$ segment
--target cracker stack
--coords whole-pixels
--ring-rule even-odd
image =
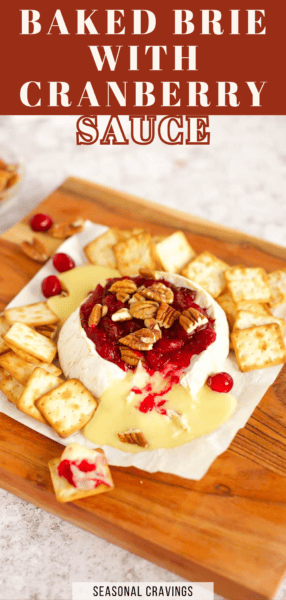
[[[97,401],[83,385],[77,380],[63,381],[60,376],[63,371],[54,363],[57,352],[56,342],[51,338],[56,333],[58,321],[57,317],[44,302],[25,306],[8,309],[0,319],[0,364],[1,374],[0,389],[18,409],[33,418],[54,428],[60,437],[64,438],[81,429],[92,417],[97,407]]]

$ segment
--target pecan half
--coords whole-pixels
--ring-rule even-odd
[[[108,310],[107,306],[103,306],[100,304],[95,304],[90,314],[88,321],[88,325],[89,327],[93,326],[97,326],[101,318],[106,315]]]
[[[132,318],[132,317],[127,307],[125,309],[125,307],[121,309],[120,309],[114,313],[113,313],[111,317],[112,321],[116,322],[117,321],[122,321],[131,320]]]
[[[190,307],[190,308],[183,312],[179,317],[179,321],[182,326],[188,334],[192,333],[196,328],[207,323],[208,321],[207,317],[204,316],[201,312],[194,308]]]
[[[82,231],[83,229],[84,222],[81,218],[77,220],[72,222],[54,223],[52,227],[50,228],[48,234],[57,239],[66,239],[71,236]]]
[[[30,258],[38,262],[42,263],[47,261],[50,255],[48,252],[46,247],[38,238],[34,237],[31,241],[23,241],[20,245],[22,251]]]
[[[146,297],[156,301],[170,304],[174,301],[174,296],[173,291],[164,284],[160,282],[158,282],[149,287],[142,291],[142,294]]]
[[[161,303],[161,304],[158,310],[156,318],[160,326],[164,328],[170,328],[175,321],[179,318],[180,314],[180,313],[167,303]]]
[[[130,348],[126,346],[121,346],[119,347],[120,351],[122,360],[128,364],[132,366],[137,366],[140,360],[143,362],[145,361],[144,357],[137,354]]]
[[[137,285],[131,280],[127,279],[124,279],[117,281],[112,284],[108,291],[117,294],[117,293],[124,294],[129,294],[127,295],[133,294],[137,289]]]
[[[134,304],[133,303],[130,307],[130,313],[132,317],[144,320],[145,319],[149,318],[154,317],[157,311],[158,306],[159,306],[157,302],[145,300],[144,298],[144,301],[139,301]]]
[[[144,325],[153,332],[156,337],[156,339],[157,341],[162,338],[162,333],[159,325],[156,319],[152,318],[148,318],[144,320]]]
[[[138,429],[136,430],[132,430],[126,431],[122,433],[118,433],[118,436],[121,442],[130,444],[137,445],[140,447],[148,447],[148,442],[146,438],[142,432]]]
[[[146,328],[141,329],[136,331],[124,337],[119,339],[120,343],[136,350],[146,351],[152,349],[153,345],[156,341],[156,335],[150,330]]]

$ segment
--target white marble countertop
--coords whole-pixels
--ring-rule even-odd
[[[0,157],[2,148],[11,147],[25,159],[26,174],[17,199],[0,211],[0,231],[4,231],[34,207],[69,175],[75,175],[218,222],[286,246],[286,197],[286,117],[227,117],[210,118],[211,146],[167,146],[158,141],[147,147],[133,145],[110,147],[98,146],[75,146],[75,129],[76,117],[0,117]],[[177,576],[72,525],[0,489],[1,564],[0,571],[0,600],[71,600],[71,581],[184,581]],[[286,579],[275,596],[277,600],[286,599]]]

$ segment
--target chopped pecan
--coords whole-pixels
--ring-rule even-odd
[[[123,361],[132,366],[137,366],[140,360],[143,362],[145,361],[144,357],[137,354],[130,348],[126,346],[120,346],[119,348]]]
[[[157,275],[155,271],[151,270],[148,266],[144,267],[139,268],[139,275],[148,279],[157,279]]]
[[[34,237],[31,241],[23,241],[20,245],[22,251],[30,258],[38,262],[42,263],[48,260],[50,255],[48,252],[46,247],[38,238]]]
[[[162,282],[158,282],[149,287],[142,291],[142,294],[146,297],[159,302],[162,302],[170,304],[172,303],[174,299],[174,295],[172,290],[166,286]]]
[[[194,308],[190,307],[190,308],[183,312],[179,317],[179,321],[182,326],[188,334],[192,333],[196,328],[207,323],[208,321],[207,317],[204,316],[201,312]]]
[[[126,293],[122,292],[118,292],[116,295],[117,300],[122,302],[124,303],[130,299],[130,295]]]
[[[107,314],[107,310],[108,310],[107,306],[103,306],[100,304],[95,304],[90,314],[88,321],[88,325],[89,327],[93,326],[97,326],[101,318]]]
[[[158,310],[156,318],[158,322],[161,327],[166,328],[170,328],[175,321],[179,318],[180,314],[180,313],[167,303],[161,303],[161,304]]]
[[[144,325],[154,333],[157,341],[162,338],[162,333],[159,325],[156,319],[152,318],[148,318],[144,320]]]
[[[130,306],[131,305],[136,303],[140,301],[145,301],[146,299],[142,292],[142,290],[143,290],[147,289],[143,286],[141,286],[141,287],[137,289],[137,292],[133,294],[129,301]]]
[[[122,321],[131,320],[132,318],[132,317],[127,307],[125,309],[125,307],[123,308],[118,310],[117,312],[113,313],[111,317],[112,321]]]
[[[126,431],[122,433],[118,433],[118,436],[121,442],[130,444],[137,445],[140,447],[148,447],[148,442],[146,438],[142,432],[138,429],[136,430],[132,430]]]
[[[157,302],[151,301],[144,299],[144,301],[139,301],[134,304],[133,303],[130,307],[130,312],[132,316],[132,317],[144,320],[145,319],[153,317],[156,314],[158,306],[159,306]]]
[[[119,339],[119,342],[124,345],[128,346],[133,349],[143,351],[151,350],[153,348],[153,344],[157,341],[155,333],[150,330],[146,328],[141,329],[136,331],[124,337]]]
[[[172,409],[167,409],[166,411],[167,417],[168,417],[173,421],[176,426],[180,427],[185,431],[190,431],[190,428],[186,415],[178,413],[178,412]]]
[[[132,280],[128,279],[123,279],[113,283],[109,289],[109,293],[110,292],[117,294],[119,294],[117,293],[128,295],[132,294],[137,291],[137,286]]]
[[[54,339],[56,335],[58,329],[58,325],[56,324],[51,324],[49,325],[40,325],[35,327],[35,330],[45,336],[51,339]]]
[[[57,239],[66,239],[71,236],[82,231],[84,223],[83,219],[79,219],[72,222],[54,223],[52,227],[50,228],[48,233],[53,237]]]

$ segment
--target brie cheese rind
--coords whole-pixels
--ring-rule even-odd
[[[97,352],[94,344],[87,336],[80,323],[80,307],[73,312],[64,324],[60,332],[58,343],[58,351],[61,367],[66,377],[79,379],[95,397],[99,397],[116,380],[125,378],[127,373],[115,364],[102,358]],[[221,371],[224,362],[229,352],[229,333],[227,320],[224,311],[212,297],[199,285],[177,274],[164,273],[159,273],[165,279],[177,286],[195,290],[197,294],[195,301],[199,306],[206,309],[209,317],[215,320],[214,327],[216,334],[216,340],[205,350],[201,354],[193,356],[188,367],[184,373],[180,382],[185,387],[189,389],[194,398],[206,381],[207,377],[211,374]]]

